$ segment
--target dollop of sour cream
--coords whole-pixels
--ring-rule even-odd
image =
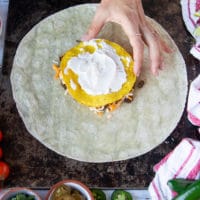
[[[78,81],[80,85],[85,92],[90,95],[99,95],[108,94],[112,92],[116,92],[120,90],[122,86],[126,81],[126,73],[124,69],[123,63],[121,61],[114,48],[103,41],[99,44],[103,47],[99,48],[94,40],[89,41],[84,44],[89,45],[95,47],[94,53],[84,52],[79,54],[78,57],[73,57],[68,61],[67,66],[64,71],[66,74],[69,68],[78,75]]]

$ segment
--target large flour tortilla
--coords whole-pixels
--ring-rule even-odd
[[[110,120],[106,114],[101,118],[97,116],[86,107],[78,104],[69,96],[64,96],[64,91],[59,82],[53,79],[54,73],[52,69],[52,61],[56,59],[60,56],[68,49],[75,45],[77,40],[84,34],[95,12],[96,5],[91,4],[87,4],[70,8],[57,13],[45,19],[35,26],[22,40],[17,50],[11,75],[11,80],[14,98],[19,112],[29,132],[42,143],[49,148],[62,155],[82,161],[93,162],[105,162],[122,160],[138,156],[147,152],[164,141],[176,127],[181,117],[185,104],[187,89],[187,84],[186,67],[183,59],[175,44],[165,30],[156,22],[148,18],[156,29],[174,50],[172,54],[164,55],[165,68],[158,77],[151,75],[148,65],[148,59],[147,52],[145,52],[144,66],[140,79],[145,80],[145,85],[140,89],[135,89],[135,100],[130,104],[125,104],[112,114]],[[118,43],[125,47],[128,51],[132,51],[126,37],[122,32],[119,27],[113,24],[108,24],[100,34],[100,36]]]

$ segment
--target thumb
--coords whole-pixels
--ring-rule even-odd
[[[103,17],[97,13],[94,17],[91,24],[90,25],[89,29],[88,30],[81,38],[82,41],[86,41],[92,39],[96,37],[104,25],[105,23],[105,21]]]

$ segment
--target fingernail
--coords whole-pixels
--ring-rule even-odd
[[[88,39],[88,35],[86,34],[81,37],[81,41],[87,41]]]
[[[140,73],[138,72],[137,71],[136,76],[139,77]]]
[[[154,77],[155,76],[158,76],[159,74],[157,70],[153,72]]]
[[[138,78],[140,74],[140,72],[134,69],[134,73]]]

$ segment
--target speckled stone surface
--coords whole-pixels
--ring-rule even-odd
[[[4,139],[1,145],[4,152],[3,160],[7,162],[10,166],[11,172],[9,178],[4,182],[4,187],[22,186],[33,187],[48,187],[60,180],[68,178],[73,179],[77,179],[92,187],[107,187],[136,188],[147,187],[154,176],[153,166],[158,162],[180,142],[183,137],[191,137],[200,140],[200,136],[197,131],[196,127],[193,126],[188,122],[185,111],[177,127],[169,137],[160,145],[148,153],[142,156],[133,159],[117,162],[98,164],[81,162],[61,156],[46,148],[30,135],[26,129],[23,122],[19,116],[12,95],[10,81],[10,73],[12,68],[12,64],[16,49],[20,41],[29,30],[42,19],[60,10],[77,4],[88,3],[94,3],[99,1],[70,0],[37,0],[33,1],[29,0],[11,0],[10,3],[5,50],[4,65],[0,73],[0,128],[4,134]],[[185,28],[182,18],[179,0],[160,0],[159,2],[155,0],[143,0],[144,8],[147,15],[153,18],[161,24],[169,33],[176,43],[182,53],[187,65],[189,83],[200,73],[200,62],[194,58],[189,54],[189,50],[194,41]]]

